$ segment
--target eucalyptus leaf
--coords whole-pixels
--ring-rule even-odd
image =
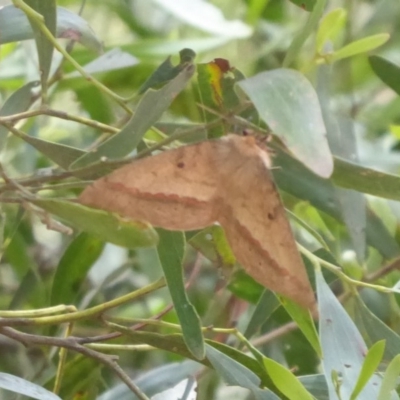
[[[336,398],[338,390],[342,398],[350,398],[363,366],[365,356],[368,350],[364,341],[356,326],[326,283],[321,272],[316,270],[316,275],[319,315],[321,316],[319,322],[319,332],[323,355],[322,362],[325,376],[329,390],[329,394],[332,399]],[[369,400],[372,396],[377,397],[381,381],[378,376],[374,375],[364,386],[358,397],[359,400]]]
[[[369,62],[373,70],[378,77],[387,85],[392,89],[400,96],[400,67],[397,65],[384,58],[379,56],[374,55],[369,57]]]
[[[193,64],[187,64],[178,75],[161,89],[157,90],[150,90],[145,93],[142,98],[132,117],[120,132],[115,134],[92,151],[84,155],[71,165],[72,169],[83,167],[99,161],[104,157],[111,159],[118,159],[124,157],[134,150],[139,143],[146,132],[161,116],[167,109],[180,91],[182,91],[195,72],[195,68]]]
[[[317,175],[327,178],[333,173],[333,160],[326,137],[326,131],[317,95],[309,81],[300,73],[294,70],[286,69],[277,69],[260,73],[250,78],[240,81],[237,85],[242,88],[252,101],[260,116],[283,142],[293,155]]]
[[[86,21],[81,17],[62,7],[57,7],[57,26],[56,33],[58,38],[70,38],[78,41],[88,48],[99,52],[102,48],[101,42],[97,37]],[[18,8],[13,5],[10,5],[0,8],[0,44],[3,44],[18,41],[33,39],[34,35],[31,27],[25,14]]]
[[[33,89],[39,85],[39,81],[34,81],[28,83],[17,90],[7,99],[3,105],[0,110],[0,116],[8,116],[20,113],[27,110],[31,106],[34,96]],[[7,138],[8,132],[9,131],[6,126],[0,125],[0,151],[4,148]],[[1,8],[0,11],[1,14]],[[1,28],[1,22],[0,25]]]
[[[337,61],[346,58],[354,56],[360,54],[366,53],[379,47],[389,40],[390,35],[386,33],[378,34],[362,38],[349,44],[334,52],[332,56],[332,61]]]
[[[38,55],[40,73],[40,77],[42,85],[42,92],[44,95],[47,91],[47,82],[50,72],[54,47],[52,42],[44,33],[38,24],[36,17],[28,17],[35,38]],[[49,0],[45,2],[38,0],[25,0],[26,4],[38,13],[43,16],[44,23],[49,32],[54,36],[56,36],[56,0]]]
[[[176,312],[180,321],[185,342],[195,358],[200,360],[204,358],[205,354],[204,341],[202,332],[200,319],[194,307],[190,302],[186,293],[183,278],[183,259],[185,252],[185,240],[182,232],[170,232],[160,229],[158,231],[160,239],[158,246],[158,251],[159,257]]]
[[[0,372],[0,388],[1,388],[39,400],[61,400],[61,398],[55,394],[51,392],[36,384],[14,375],[9,374]]]
[[[103,240],[120,246],[129,248],[154,246],[158,241],[157,233],[147,224],[140,222],[136,222],[122,219],[115,215],[99,210],[83,206],[79,204],[62,200],[50,199],[37,199],[33,202],[38,206],[59,217],[64,221],[76,228],[98,236]]]

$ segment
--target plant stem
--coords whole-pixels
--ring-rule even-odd
[[[165,281],[163,277],[161,279],[145,287],[128,294],[91,308],[84,310],[61,315],[33,318],[0,318],[0,326],[13,326],[24,325],[35,326],[57,324],[74,321],[86,318],[92,318],[103,313],[107,310],[137,299],[142,296],[165,286]]]

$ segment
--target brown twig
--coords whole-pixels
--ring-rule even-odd
[[[400,257],[390,262],[385,266],[378,270],[366,276],[364,280],[367,282],[373,282],[390,273],[396,270],[400,270]]]
[[[65,348],[79,353],[96,360],[107,366],[114,371],[117,375],[140,400],[149,400],[149,398],[140,390],[123,370],[116,361],[118,358],[117,356],[107,355],[83,346],[78,342],[78,338],[71,336],[65,338],[61,338],[45,336],[40,336],[21,332],[9,327],[0,327],[0,333],[10,338],[27,346],[34,345],[45,345]]]

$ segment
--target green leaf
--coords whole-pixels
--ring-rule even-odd
[[[129,53],[123,51],[119,48],[112,48],[112,49],[101,55],[83,66],[84,71],[89,74],[102,73],[130,67],[134,66],[140,63],[138,59]],[[81,77],[80,71],[74,71],[66,76],[66,78]],[[87,87],[84,88],[87,90]]]
[[[223,229],[218,225],[214,225],[202,230],[190,238],[190,244],[211,261],[217,263],[221,263],[224,265],[233,267],[236,262],[235,257],[228,243]]]
[[[342,398],[350,398],[362,369],[363,364],[367,349],[366,345],[359,331],[325,281],[321,271],[316,271],[317,292],[319,313],[320,317],[319,324],[319,332],[323,355],[322,361],[324,372],[328,385],[330,398],[337,398],[337,391],[339,391]],[[367,383],[357,399],[362,400],[369,400],[372,398],[376,398],[380,384],[380,380],[377,376],[373,376]],[[337,382],[340,378],[340,388],[337,387]],[[337,376],[336,382],[331,378]]]
[[[85,233],[81,233],[72,241],[64,253],[57,267],[52,286],[50,303],[51,305],[64,304],[73,304],[86,277],[88,272],[94,263],[102,253],[104,246],[104,242],[96,237]]]
[[[321,400],[333,400],[329,398],[328,388],[326,382],[325,376],[322,374],[314,374],[316,375],[311,375],[299,376],[298,378],[304,386],[316,399]]]
[[[251,303],[256,303],[259,299],[264,291],[265,287],[263,286],[246,273],[243,268],[237,268],[230,276],[229,282],[227,287],[234,295]]]
[[[377,369],[382,359],[385,347],[385,342],[386,341],[382,340],[375,343],[369,350],[366,356],[358,379],[355,387],[351,395],[350,400],[356,400],[363,389],[374,373]]]
[[[174,386],[168,389],[158,393],[151,398],[151,400],[161,400],[182,399],[195,399],[197,396],[197,384],[193,377],[183,380]]]
[[[299,162],[277,148],[271,146],[275,151],[273,175],[280,189],[308,202],[318,209],[330,215],[339,221],[343,221],[342,215],[335,202],[334,187],[330,181],[320,178],[307,169]],[[376,195],[383,194],[394,196],[399,196],[395,191],[395,186],[386,186],[387,183],[400,185],[399,178],[393,175],[383,173],[359,166],[335,157],[335,168],[333,176],[334,182],[343,187],[348,187],[363,192],[373,191]],[[372,211],[368,210],[366,231],[368,244],[377,248],[386,258],[390,259],[398,256],[400,249],[397,243],[380,220]],[[368,179],[370,175],[379,177],[382,179]],[[381,186],[383,182],[385,186]]]
[[[378,77],[388,86],[392,89],[400,96],[400,67],[397,65],[381,57],[373,55],[369,57],[369,62],[373,70]]]
[[[286,310],[292,318],[296,323],[315,351],[321,358],[322,352],[321,347],[319,341],[318,335],[313,319],[309,311],[286,299],[281,299],[281,302],[284,306]]]
[[[39,400],[61,400],[60,397],[53,393],[36,384],[24,379],[17,376],[5,373],[0,372],[0,387],[4,389],[30,397]]]
[[[102,43],[96,36],[85,20],[76,14],[62,7],[57,7],[57,38],[70,38],[78,41],[88,48],[100,52],[102,49]],[[20,9],[12,5],[8,5],[0,8],[0,44],[32,39],[34,38],[34,34],[26,16]]]
[[[346,58],[361,54],[366,53],[379,47],[388,41],[390,37],[390,35],[386,33],[382,33],[380,34],[372,35],[356,41],[352,42],[349,44],[334,52],[331,59],[332,62],[340,60]]]
[[[393,359],[388,366],[385,372],[379,393],[378,400],[383,400],[392,399],[393,392],[394,392],[398,385],[398,378],[400,374],[400,354],[393,358]]]
[[[316,39],[316,52],[321,53],[325,44],[328,40],[333,41],[342,29],[346,21],[347,17],[347,13],[345,9],[341,8],[337,8],[332,10],[323,17],[320,23],[319,28],[317,32]]]
[[[196,54],[193,50],[189,49],[184,49],[179,52],[180,56],[180,61],[178,65],[174,66],[171,61],[171,57],[169,56],[150,76],[142,85],[138,90],[138,94],[142,94],[151,88],[156,89],[162,85],[170,81],[176,77],[183,69],[187,64],[192,64],[196,56]]]
[[[34,81],[28,83],[17,90],[5,101],[0,111],[0,116],[7,116],[20,113],[27,110],[31,106],[33,98],[33,94],[32,90],[39,85],[39,81]],[[0,151],[4,148],[7,138],[9,130],[4,126],[0,124]],[[1,8],[0,13],[1,15]],[[1,27],[1,21],[0,24]]]
[[[385,340],[384,359],[387,363],[399,354],[400,342],[400,337],[396,332],[391,329],[374,314],[370,311],[358,296],[355,299],[355,307],[354,311],[355,321],[360,331],[363,335],[369,345],[372,345],[378,341]]]
[[[113,214],[103,211],[83,206],[79,204],[55,199],[37,199],[33,202],[38,206],[59,217],[67,223],[80,230],[96,235],[104,241],[128,248],[145,247],[149,247],[153,246],[157,243],[158,237],[154,229],[147,224],[140,222],[125,220]]]
[[[185,289],[183,275],[183,260],[185,252],[185,239],[182,232],[171,232],[160,229],[158,231],[159,235],[158,254],[176,312],[180,321],[185,342],[195,358],[200,360],[205,357],[204,339],[201,329],[201,323],[198,315],[195,309],[188,299]]]
[[[260,379],[251,371],[236,361],[208,344],[206,346],[206,354],[208,359],[215,369],[226,383],[230,385],[238,386],[249,389],[257,400],[277,400],[279,399],[274,393],[267,389],[263,390],[259,389]]]
[[[197,77],[199,92],[202,105],[206,107],[203,111],[204,118],[206,122],[214,122],[216,117],[215,113],[220,114],[225,115],[230,112],[234,112],[233,109],[239,105],[240,101],[234,89],[235,83],[245,78],[243,74],[238,70],[230,65],[227,59],[217,58],[210,62],[202,64],[197,64]],[[217,138],[232,131],[232,128],[228,121],[222,121],[222,123],[208,129],[208,138]],[[214,114],[207,109],[214,110]]]
[[[333,154],[351,161],[357,161],[357,147],[355,135],[355,131],[352,120],[343,118],[337,118],[329,103],[332,96],[330,84],[333,79],[332,67],[329,65],[323,65],[318,68],[318,79],[317,88],[323,117],[327,132],[327,136],[330,148]],[[363,262],[366,251],[366,200],[363,194],[353,190],[348,190],[340,188],[335,188],[335,199],[351,238],[359,261]]]
[[[193,75],[195,70],[194,65],[189,64],[171,81],[161,89],[156,91],[152,90],[147,91],[143,96],[133,116],[119,133],[115,134],[92,151],[84,155],[71,165],[72,169],[83,167],[99,161],[104,157],[111,159],[118,159],[124,157],[134,150],[148,129],[157,121],[170,105],[179,92],[183,90]]]
[[[12,133],[16,136],[28,143],[41,153],[46,156],[52,161],[64,169],[68,169],[69,165],[86,153],[86,151],[63,144],[48,141],[41,139],[25,134],[21,131],[13,130]]]
[[[120,325],[112,324],[113,328],[117,331],[122,333],[128,337],[129,343],[140,344],[144,343],[159,349],[174,353],[186,358],[192,359],[208,367],[212,367],[207,357],[199,361],[188,349],[181,334],[162,334],[145,331],[135,331]],[[251,371],[260,378],[264,386],[270,386],[271,382],[263,367],[253,358],[241,351],[224,344],[210,340],[206,340],[206,343],[212,346],[219,351]]]
[[[277,69],[264,72],[239,82],[238,84],[246,93],[252,101],[260,116],[283,142],[288,149],[306,166],[319,176],[326,178],[332,174],[333,168],[333,160],[326,137],[326,132],[317,95],[309,81],[300,73],[294,70],[284,69]]]
[[[309,393],[295,375],[289,370],[270,358],[264,357],[263,360],[264,366],[267,372],[278,389],[290,400],[314,400],[313,396]]]
[[[27,17],[30,23],[33,31],[38,53],[40,76],[42,87],[42,92],[47,93],[47,81],[49,76],[54,48],[52,43],[42,31],[34,18]],[[56,36],[56,0],[50,0],[45,1],[39,0],[25,0],[25,3],[28,5],[38,13],[43,16],[45,26],[53,36]]]
[[[380,197],[392,200],[400,201],[400,193],[398,189],[400,182],[400,176],[375,170],[373,169],[364,167],[339,158],[335,158],[335,170],[332,177],[333,182],[339,186]]]
[[[256,332],[265,322],[280,305],[278,300],[274,293],[269,290],[264,290],[264,291],[257,304],[253,312],[245,330],[244,335],[247,339],[251,338]]]

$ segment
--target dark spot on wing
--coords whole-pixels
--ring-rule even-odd
[[[270,212],[267,214],[269,220],[274,220],[275,218],[275,217],[274,213]]]
[[[185,167],[185,163],[183,162],[178,162],[177,165],[178,168],[184,168]]]

